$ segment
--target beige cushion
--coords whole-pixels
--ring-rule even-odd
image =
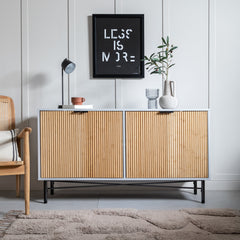
[[[0,132],[0,160],[1,162],[6,161],[21,161],[21,159],[19,156],[17,144],[17,139],[18,129],[13,129],[15,130],[1,131]]]

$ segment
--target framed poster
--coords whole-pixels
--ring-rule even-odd
[[[98,78],[144,78],[144,60],[143,62],[144,54],[144,14],[93,14],[92,19],[93,17],[93,77]]]

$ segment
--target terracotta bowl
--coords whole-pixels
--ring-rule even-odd
[[[83,102],[85,102],[85,98],[83,97],[72,97],[71,100],[72,104],[75,105],[82,105]]]

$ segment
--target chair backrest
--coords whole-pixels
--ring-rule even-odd
[[[12,98],[5,96],[0,95],[0,130],[5,130],[14,129],[15,127],[15,113],[14,104]]]

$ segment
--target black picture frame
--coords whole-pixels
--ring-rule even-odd
[[[92,14],[93,46],[93,78],[144,78],[144,14]]]

